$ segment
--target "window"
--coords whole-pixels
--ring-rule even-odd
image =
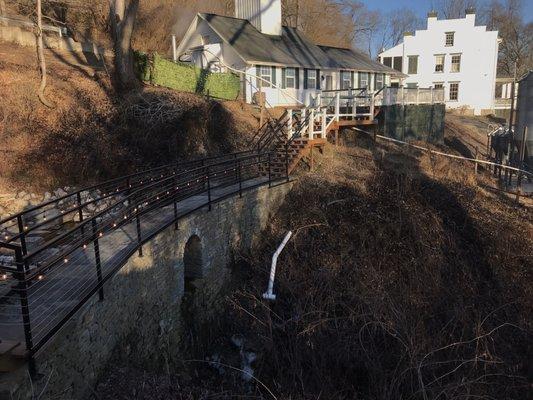
[[[307,70],[307,88],[312,89],[318,88],[317,87],[317,71],[312,69],[308,69],[310,70]]]
[[[459,83],[457,82],[453,83],[450,83],[449,88],[449,100],[452,101],[456,101],[458,100],[459,88]]]
[[[418,83],[416,82],[412,82],[410,83],[406,83],[406,88],[413,89],[418,87]]]
[[[439,73],[444,71],[444,69],[445,55],[436,55],[435,58],[435,72],[439,72]]]
[[[383,57],[383,63],[384,65],[392,68],[392,57]]]
[[[408,56],[408,74],[417,74],[418,62],[418,56],[414,55],[416,56]]]
[[[285,71],[285,87],[288,88],[296,88],[296,72],[295,68],[286,68]]]
[[[393,64],[393,68],[398,71],[402,72],[402,62],[403,64],[402,57],[400,56],[398,57],[394,57]]]
[[[461,56],[461,54],[455,54],[451,56],[451,68],[450,72],[460,72]]]
[[[369,86],[369,74],[366,72],[359,72],[359,83],[358,87],[361,88],[368,88]]]
[[[351,74],[351,72],[347,71],[342,71],[341,74],[341,89],[348,89],[352,87]]]
[[[434,89],[442,89],[444,87],[444,83],[442,82],[434,82],[433,85]]]
[[[384,75],[382,74],[376,74],[375,77],[375,90],[380,90],[384,85]]]
[[[262,78],[261,83],[262,87],[271,87],[272,79],[272,67],[268,66],[261,66],[260,69],[260,78]]]
[[[445,46],[453,46],[454,44],[454,32],[446,32],[445,35]]]

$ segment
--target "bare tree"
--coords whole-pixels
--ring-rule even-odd
[[[37,49],[38,61],[41,73],[41,81],[38,93],[38,97],[43,104],[48,107],[53,108],[54,106],[51,102],[46,99],[45,92],[47,81],[47,72],[46,63],[44,55],[43,31],[42,28],[42,15],[41,0],[37,0],[36,3],[37,25]]]
[[[412,10],[404,8],[395,10],[383,15],[380,24],[380,39],[377,45],[379,51],[385,48],[389,48],[395,46],[401,42],[405,32],[411,32],[421,28],[423,25],[423,20],[416,15]]]
[[[464,15],[466,8],[476,8],[478,4],[476,0],[440,0],[438,3],[438,11],[447,19],[455,19],[460,18]]]
[[[521,0],[493,0],[483,14],[484,19],[483,22],[487,24],[488,29],[497,30],[502,40],[499,47],[498,72],[503,75],[511,76],[514,74],[515,64],[519,76],[533,66],[533,22],[523,23],[523,4]]]
[[[7,12],[6,7],[5,0],[0,0],[0,16],[5,17],[7,16]],[[4,21],[0,21],[0,25],[4,25],[5,23]]]
[[[139,0],[131,0],[126,4],[127,0],[110,0],[111,14],[111,23],[113,28],[115,59],[115,73],[119,90],[126,91],[137,87],[138,83],[135,73],[134,66],[134,57],[132,47],[132,39],[137,13],[139,6]]]

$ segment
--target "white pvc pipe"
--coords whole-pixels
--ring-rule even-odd
[[[171,35],[172,45],[173,62],[177,62],[176,44],[176,35],[172,34],[174,35]]]
[[[263,293],[263,298],[269,300],[275,300],[276,296],[273,292],[273,287],[275,278],[277,259],[279,255],[291,237],[292,235],[292,231],[289,231],[278,248],[273,255],[271,264],[271,268],[267,292]]]

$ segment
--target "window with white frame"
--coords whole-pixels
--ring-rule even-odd
[[[445,46],[449,47],[454,45],[454,32],[446,32],[445,35]]]
[[[442,73],[444,70],[445,55],[441,54],[442,55],[435,55],[435,72]]]
[[[288,88],[296,88],[296,72],[295,68],[286,68],[285,73],[285,87]]]
[[[359,72],[359,83],[358,87],[361,88],[368,88],[369,86],[369,74],[366,72]]]
[[[261,85],[264,87],[271,87],[272,77],[272,67],[268,66],[261,66],[260,69],[260,78],[262,78]]]
[[[352,87],[351,76],[351,72],[349,71],[342,71],[341,74],[341,89],[348,89]]]
[[[307,88],[310,89],[316,89],[317,85],[317,71],[313,69],[309,69],[308,71],[307,69]]]
[[[434,82],[433,85],[434,89],[442,89],[444,86],[444,82]]]
[[[392,68],[392,57],[383,57],[382,60],[382,62],[384,65]]]
[[[453,82],[449,84],[449,100],[452,101],[456,101],[458,100],[459,90],[459,83],[457,82]]]
[[[414,55],[412,56],[408,56],[408,74],[417,74],[418,64],[418,55]]]
[[[460,72],[461,56],[461,54],[453,54],[451,57],[451,68],[450,72]]]
[[[384,74],[379,74],[379,73],[375,75],[375,90],[380,90],[384,85]]]

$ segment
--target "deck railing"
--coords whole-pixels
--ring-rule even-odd
[[[3,341],[25,341],[26,353],[30,361],[30,369],[34,369],[33,358],[79,309],[96,293],[103,299],[104,285],[126,262],[136,251],[142,256],[143,245],[160,232],[173,225],[177,228],[179,219],[201,208],[211,209],[213,204],[231,196],[242,195],[247,190],[278,181],[288,180],[288,176],[272,172],[273,155],[270,151],[259,152],[254,150],[155,168],[75,191],[0,221],[2,232],[0,243],[0,323]]]

